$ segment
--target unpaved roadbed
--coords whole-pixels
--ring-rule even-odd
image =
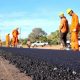
[[[32,80],[28,75],[27,77],[24,73],[20,73],[19,71],[14,65],[10,64],[9,63],[8,61],[0,57],[0,80]]]

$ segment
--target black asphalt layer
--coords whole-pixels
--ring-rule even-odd
[[[67,50],[69,51],[63,50],[57,50],[41,49],[34,49],[30,48],[32,49],[20,48],[0,48],[0,55],[4,57],[6,59],[10,61],[10,63],[14,64],[15,65],[20,69],[20,71],[24,72],[34,78],[32,79],[35,80],[80,80],[80,52],[78,51],[74,52],[74,51]]]

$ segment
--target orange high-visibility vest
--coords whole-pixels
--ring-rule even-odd
[[[68,22],[66,18],[67,17],[65,17],[61,19],[60,26],[59,28],[62,33],[68,32]]]
[[[6,35],[6,42],[10,42],[10,36],[8,35]]]
[[[76,14],[73,14],[72,17],[72,22],[70,27],[71,37],[71,48],[74,50],[79,50],[78,37],[79,26],[79,22],[78,17]],[[75,28],[76,31],[74,31]]]
[[[18,37],[19,33],[17,30],[13,30],[12,33],[13,37]]]
[[[75,28],[78,32],[79,27],[79,23],[78,16],[74,13],[72,16],[72,21],[70,27],[70,32],[72,32]]]
[[[10,36],[8,35],[6,35],[6,47],[9,47],[10,45]]]

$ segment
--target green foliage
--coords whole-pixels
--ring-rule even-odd
[[[51,33],[48,37],[49,44],[60,44],[60,38],[59,31],[57,29],[56,31]]]
[[[48,34],[40,28],[34,28],[31,33],[30,33],[28,37],[31,41],[32,42],[34,42],[38,40],[38,41],[41,40],[43,39],[41,38],[46,38],[43,36],[46,36]],[[44,41],[45,40],[43,40],[43,41]]]
[[[39,39],[41,42],[47,42],[48,40],[46,36],[40,36]]]
[[[27,39],[24,39],[22,43],[24,46],[27,42]]]
[[[6,45],[6,42],[4,41],[3,40],[2,45]]]
[[[20,44],[25,45],[27,42],[27,38],[23,39],[19,39],[19,43],[22,43]]]

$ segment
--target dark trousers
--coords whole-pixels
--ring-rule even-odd
[[[64,33],[60,32],[60,39],[63,46],[66,47],[68,45],[66,44],[67,38],[67,32]]]

